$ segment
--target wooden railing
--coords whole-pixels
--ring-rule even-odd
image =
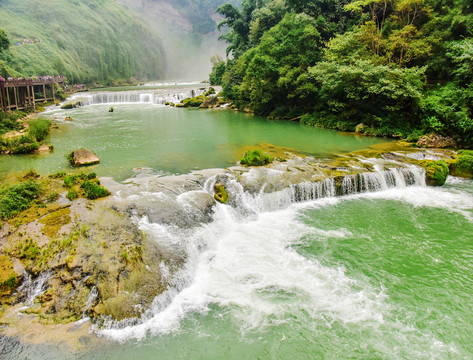
[[[11,78],[4,79],[0,79],[0,87],[11,87],[24,86],[39,85],[46,84],[65,83],[65,76],[42,76],[44,77],[26,78],[17,78],[9,79]]]

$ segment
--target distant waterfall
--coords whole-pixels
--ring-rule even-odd
[[[167,93],[148,91],[127,91],[105,92],[90,93],[86,94],[82,93],[76,97],[80,98],[79,105],[83,106],[103,104],[124,104],[128,103],[137,104],[141,103],[146,104],[155,104],[164,105],[167,103],[178,103],[187,98],[197,97],[205,92],[201,89],[193,89],[183,92]]]

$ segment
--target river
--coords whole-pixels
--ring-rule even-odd
[[[265,206],[265,195],[240,194],[242,201],[237,206],[217,205],[212,221],[189,230],[143,218],[136,219],[140,229],[158,242],[166,242],[186,252],[187,260],[168,291],[156,298],[152,308],[137,322],[107,324],[91,331],[102,340],[101,345],[71,349],[54,344],[32,345],[0,337],[0,352],[7,359],[295,359],[466,359],[473,357],[473,303],[470,298],[473,291],[473,181],[451,177],[443,188],[426,187],[422,180],[415,180],[411,186],[401,181],[366,192],[341,197],[327,196],[295,202],[278,202],[279,206]],[[287,122],[271,121],[235,112],[217,110],[205,111],[170,108],[148,103],[115,105],[114,113],[107,113],[108,105],[88,106],[73,110],[55,110],[50,113],[60,124],[60,130],[52,134],[50,141],[57,149],[46,158],[26,157],[14,165],[2,159],[11,171],[33,166],[43,173],[64,169],[63,153],[77,146],[91,147],[103,161],[96,169],[100,175],[122,180],[132,176],[187,173],[191,170],[233,165],[242,154],[242,149],[261,144],[293,149],[299,153],[323,157],[364,148],[384,140],[348,135]],[[142,193],[133,199],[137,202],[148,201],[156,193]],[[68,124],[60,119],[71,115],[74,120]]]

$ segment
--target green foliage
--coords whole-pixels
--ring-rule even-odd
[[[354,131],[357,124],[363,123],[365,125],[364,132],[373,135],[396,135],[401,130],[405,135],[417,126],[412,115],[419,112],[419,103],[422,97],[423,83],[423,69],[394,69],[387,66],[375,65],[367,61],[359,60],[351,65],[342,65],[332,62],[322,62],[309,69],[309,76],[315,84],[313,95],[319,100],[314,113],[311,117],[303,119],[308,123],[345,130]],[[377,133],[372,129],[378,129]]]
[[[203,95],[202,95],[192,98],[183,99],[182,104],[184,107],[199,107],[205,100],[205,96]]]
[[[462,147],[473,147],[473,9],[469,1],[411,0],[270,0],[266,1],[244,0],[241,10],[229,4],[219,7],[219,13],[224,16],[223,24],[231,29],[221,38],[229,44],[227,50],[233,57],[219,67],[224,73],[221,78],[224,96],[231,99],[238,108],[251,110],[258,114],[290,118],[305,114],[301,121],[314,125],[351,131],[359,124],[363,124],[363,132],[368,135],[402,137],[413,140],[425,134],[434,133],[454,137]],[[219,79],[215,65],[210,78]]]
[[[41,118],[37,118],[39,119],[33,119],[29,121],[29,125],[28,132],[30,137],[36,140],[36,142],[40,142],[45,139],[48,134],[49,134],[51,126],[51,121],[47,119]]]
[[[15,288],[17,281],[16,276],[12,274],[5,282],[5,286],[6,285],[12,289]]]
[[[74,153],[72,150],[70,153],[66,154],[66,158],[69,164],[69,165],[74,166],[74,161],[73,157]]]
[[[456,164],[456,169],[461,173],[459,174],[473,176],[473,151],[467,151],[469,152],[460,153],[459,151],[459,155],[460,155]]]
[[[79,197],[78,193],[74,190],[69,190],[66,196],[66,198],[71,201],[72,201],[78,198]]]
[[[268,154],[267,154],[260,150],[253,150],[251,151],[247,151],[244,155],[244,157],[240,160],[240,164],[248,166],[262,166],[273,162],[274,161],[274,157]]]
[[[4,220],[9,219],[21,212],[29,208],[34,200],[37,199],[40,193],[40,186],[35,182],[30,180],[22,183],[4,187],[0,189],[0,218]]]
[[[114,0],[102,0],[98,1],[80,0],[49,1],[41,0],[24,0],[22,1],[9,1],[2,4],[0,11],[3,26],[8,32],[14,43],[23,39],[36,39],[35,43],[28,43],[18,46],[11,46],[9,51],[4,51],[0,56],[0,71],[2,76],[65,75],[71,83],[111,83],[127,81],[131,78],[140,79],[157,79],[163,76],[163,48],[160,39],[146,26]]]
[[[8,50],[8,49],[10,45],[10,41],[9,41],[7,33],[2,29],[0,29],[0,55],[3,51]]]
[[[37,258],[40,253],[40,251],[37,244],[33,239],[29,238],[26,239],[26,240],[17,244],[14,251],[13,252],[14,255],[20,259],[24,259],[33,260]]]
[[[63,178],[67,175],[66,172],[63,171],[59,171],[57,172],[48,176],[53,179],[58,179]]]
[[[85,193],[85,195],[88,199],[92,200],[110,195],[110,192],[107,190],[96,181],[91,181],[87,180],[82,183],[81,186]]]
[[[444,185],[447,179],[449,173],[449,169],[445,161],[441,160],[442,161],[429,161],[426,166],[426,181],[428,185],[433,186],[440,186]]]
[[[0,135],[13,130],[19,130],[19,122],[16,120],[23,118],[26,114],[22,112],[18,111],[5,113],[6,112],[0,111]]]

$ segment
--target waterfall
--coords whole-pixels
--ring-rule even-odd
[[[127,91],[105,92],[100,92],[84,94],[84,93],[74,96],[79,99],[79,105],[83,106],[105,104],[137,103],[165,105],[167,103],[178,103],[187,98],[195,97],[204,94],[204,89],[193,89],[180,92],[168,93],[163,93],[162,90],[154,92],[152,91]]]
[[[25,273],[23,282],[17,290],[19,297],[24,303],[26,307],[31,307],[34,303],[35,298],[43,294],[47,290],[48,281],[51,276],[51,272],[42,272],[33,282],[31,274]]]
[[[208,180],[204,186],[205,190],[214,196],[213,188],[216,182],[222,182],[230,196],[230,205],[247,214],[254,214],[267,211],[273,211],[286,208],[294,203],[310,201],[325,198],[336,197],[387,190],[391,188],[403,188],[409,186],[425,186],[425,174],[423,169],[415,166],[409,166],[342,176],[314,181],[309,181],[293,184],[279,191],[265,192],[266,186],[262,187],[260,191],[253,194],[244,190],[243,186],[235,179],[229,175],[224,176],[219,175]]]

